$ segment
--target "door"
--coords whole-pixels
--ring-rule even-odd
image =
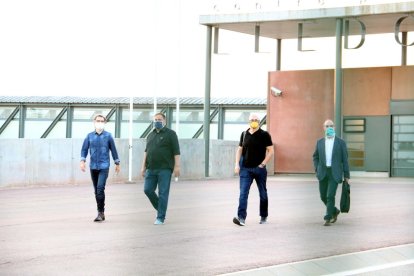
[[[414,177],[414,115],[393,115],[393,130],[392,163],[392,176],[410,177]]]

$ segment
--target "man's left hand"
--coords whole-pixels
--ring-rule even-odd
[[[179,177],[180,175],[180,168],[178,167],[174,167],[174,169],[173,173],[175,177]]]

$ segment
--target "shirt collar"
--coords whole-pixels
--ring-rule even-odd
[[[165,126],[163,127],[158,131],[156,131],[158,130],[154,128],[153,131],[157,133],[164,132],[166,128]]]

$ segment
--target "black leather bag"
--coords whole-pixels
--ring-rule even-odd
[[[350,186],[349,184],[345,179],[342,184],[342,190],[340,202],[340,211],[343,213],[348,213],[350,209]]]

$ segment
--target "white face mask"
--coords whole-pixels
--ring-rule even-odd
[[[95,125],[94,123],[96,130],[101,131],[104,129],[105,124],[102,122],[95,122]]]

